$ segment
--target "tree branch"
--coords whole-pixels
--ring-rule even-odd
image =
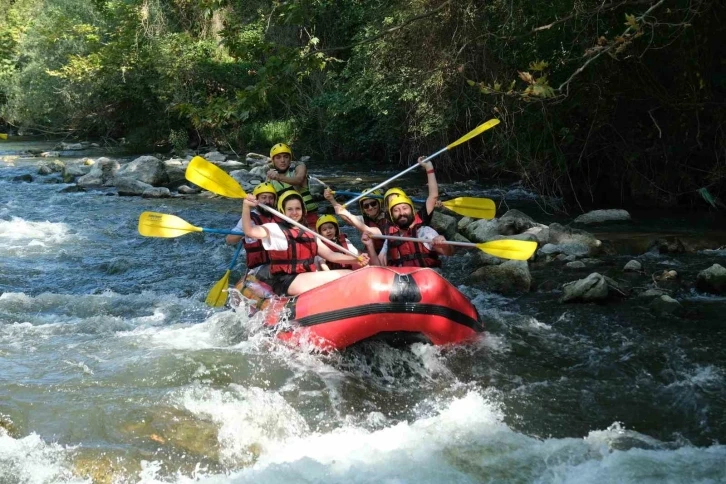
[[[344,46],[333,47],[314,51],[308,54],[337,52],[338,51],[347,50],[360,45],[372,42],[378,39],[403,28],[415,22],[425,18],[430,17],[442,10],[445,7],[450,4],[452,0],[446,0],[445,2],[436,8],[428,12],[409,18],[401,24],[386,30],[369,38]]]

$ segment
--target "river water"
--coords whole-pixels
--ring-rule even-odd
[[[693,293],[689,300],[712,308],[709,321],[654,319],[640,309],[554,305],[546,293],[511,299],[462,285],[471,254],[461,253],[451,258],[445,274],[473,299],[488,328],[484,339],[474,344],[449,350],[418,344],[405,351],[374,343],[339,354],[321,355],[309,349],[291,349],[261,329],[261,323],[231,309],[210,309],[202,303],[210,287],[221,278],[234,252],[217,236],[195,234],[172,239],[143,238],[135,231],[140,212],[148,210],[174,214],[196,225],[212,228],[230,228],[238,217],[239,202],[199,197],[159,200],[120,198],[104,192],[58,193],[66,184],[13,182],[14,176],[36,173],[38,160],[6,158],[0,164],[0,479],[1,483],[92,482],[489,482],[726,482],[726,326],[722,318],[725,300]],[[726,264],[724,250],[701,254],[702,262]]]

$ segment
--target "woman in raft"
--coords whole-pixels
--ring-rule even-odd
[[[363,254],[356,258],[346,254],[336,253],[312,234],[286,222],[252,225],[250,211],[259,204],[253,195],[249,195],[244,199],[242,217],[244,232],[247,237],[260,239],[270,258],[270,272],[272,276],[272,289],[276,294],[294,296],[339,278],[351,272],[349,269],[344,269],[325,271],[316,271],[315,258],[318,254],[327,261],[335,263],[349,263],[356,262],[365,267],[369,261],[368,254]],[[278,202],[278,210],[296,222],[304,224],[306,214],[302,195],[293,191],[287,191],[280,196]]]

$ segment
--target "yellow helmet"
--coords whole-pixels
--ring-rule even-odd
[[[377,188],[376,190],[364,191],[364,195],[358,201],[361,211],[363,210],[362,203],[363,201],[371,199],[378,200],[380,204],[382,195],[383,197],[383,192]]]
[[[302,207],[304,216],[307,213],[304,201],[301,195],[296,191],[292,190],[288,190],[281,195],[280,196],[277,203],[278,211],[284,213],[284,204],[287,199],[294,197],[300,200]]]
[[[268,193],[277,196],[277,192],[271,183],[267,182],[264,182],[259,184],[255,187],[252,194],[256,197],[263,193]]]
[[[319,234],[320,232],[320,227],[325,224],[328,223],[332,223],[335,225],[338,230],[339,228],[339,224],[337,218],[332,215],[323,215],[317,220],[316,225],[316,230]]]
[[[413,214],[415,210],[412,200],[406,195],[394,194],[390,201],[388,208],[389,215],[392,221],[393,217],[392,212],[393,207],[404,203],[410,206]]]
[[[384,201],[388,200],[388,197],[395,194],[400,196],[407,197],[407,195],[401,188],[395,187],[387,190],[384,195]]]
[[[279,154],[284,153],[285,153],[289,154],[292,159],[292,152],[289,146],[283,143],[279,143],[274,145],[271,149],[270,154],[270,158],[275,158],[273,157]]]

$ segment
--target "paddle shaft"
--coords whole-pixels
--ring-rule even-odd
[[[370,235],[371,238],[382,239],[407,241],[428,243],[431,244],[433,239],[408,237],[396,236],[374,235]],[[473,247],[477,248],[478,246],[476,243],[467,242],[447,241],[443,242],[447,245],[466,247]]]
[[[233,258],[228,268],[228,270],[232,270],[234,267],[243,247],[243,242],[244,241],[240,240],[235,251]]]
[[[303,230],[312,234],[317,238],[322,240],[326,244],[336,248],[346,254],[359,259],[360,255],[354,253],[347,249],[324,237],[316,232],[273,209],[266,205],[259,203],[258,206],[260,206],[269,212],[275,215],[285,221]]]
[[[403,171],[388,179],[377,185],[368,191],[373,191],[382,187],[395,180],[416,168],[421,166],[424,163],[447,151],[448,150],[448,146],[444,148],[429,156],[423,160],[409,167]],[[361,194],[344,203],[343,206],[346,207],[362,198],[368,196],[364,194]]]
[[[210,233],[226,235],[231,235],[244,236],[244,233],[235,231],[220,229],[216,229],[202,228],[201,231],[205,233]]]
[[[334,194],[338,194],[344,196],[358,196],[363,195],[364,198],[370,198],[381,199],[385,198],[381,195],[369,194],[362,194],[357,192],[353,192],[336,190],[335,189]],[[411,200],[416,203],[425,203],[427,199],[413,198]]]

